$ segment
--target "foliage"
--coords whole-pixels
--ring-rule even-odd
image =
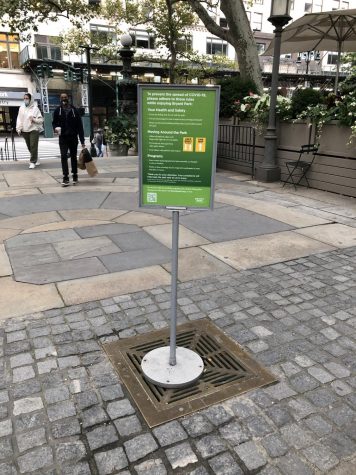
[[[22,37],[26,38],[30,36],[31,32],[38,32],[38,26],[47,21],[55,22],[62,17],[69,19],[75,27],[80,28],[83,23],[98,15],[98,6],[89,6],[87,0],[0,0],[0,25],[3,27],[9,27],[12,32],[21,32]]]
[[[317,90],[310,88],[303,89],[296,89],[292,97],[292,113],[295,118],[301,113],[306,110],[307,107],[316,105],[322,102],[323,96],[321,92]]]
[[[131,116],[123,114],[116,117],[112,117],[108,122],[108,127],[105,133],[106,138],[109,143],[114,144],[124,144],[130,147],[134,146],[136,139],[137,127],[136,120]]]
[[[250,93],[248,96],[244,97],[242,101],[238,101],[234,103],[235,110],[235,114],[243,120],[247,120],[254,124],[258,132],[262,135],[268,122],[270,107],[270,94],[265,94],[261,95]],[[283,96],[279,95],[277,96],[276,111],[276,117],[280,120],[289,120],[292,116],[291,100]]]
[[[241,111],[238,106],[243,100],[247,96],[251,93],[257,93],[257,88],[252,80],[244,80],[239,76],[221,79],[218,83],[221,87],[220,100],[220,117],[229,117],[234,116],[244,120],[245,111]]]

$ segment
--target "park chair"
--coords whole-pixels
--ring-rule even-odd
[[[310,185],[307,177],[307,173],[311,167],[314,160],[315,156],[318,151],[318,146],[313,144],[308,144],[306,145],[302,145],[300,149],[299,154],[298,160],[292,161],[287,161],[286,165],[288,172],[288,176],[284,182],[283,187],[288,183],[293,184],[295,189],[301,182],[305,178],[308,188]]]

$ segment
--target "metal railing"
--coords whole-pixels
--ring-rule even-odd
[[[11,129],[11,133],[10,137],[5,137],[4,140],[4,144],[1,143],[1,138],[0,141],[0,160],[2,161],[15,160],[16,162],[17,158],[16,147],[14,138],[14,134],[12,130]],[[8,146],[10,142],[11,146]]]
[[[217,154],[218,160],[226,160],[235,164],[238,164],[251,169],[251,177],[254,178],[255,147],[255,140],[256,132],[254,127],[243,125],[219,125],[219,130]]]

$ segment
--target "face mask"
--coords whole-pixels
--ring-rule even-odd
[[[61,101],[62,105],[67,105],[69,101],[67,100],[69,99],[62,99]]]
[[[24,103],[26,107],[30,104],[30,100],[26,99],[25,98]]]

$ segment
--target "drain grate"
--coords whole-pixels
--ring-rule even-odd
[[[277,381],[275,377],[247,354],[239,345],[226,335],[208,319],[204,319],[180,325],[177,329],[177,346],[189,348],[197,352],[203,360],[205,369],[199,380],[191,386],[183,388],[173,389],[162,388],[145,380],[141,368],[141,361],[150,350],[169,345],[169,330],[165,329],[106,344],[104,348],[123,382],[126,386],[148,424],[152,427],[204,408],[255,388],[267,385]]]

